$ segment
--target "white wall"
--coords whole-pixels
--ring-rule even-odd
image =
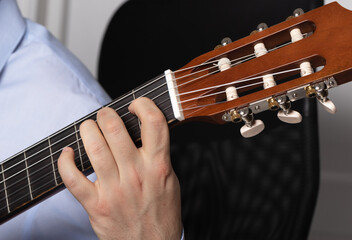
[[[352,126],[348,123],[352,122],[352,82],[344,86],[331,91],[330,96],[337,106],[338,110],[337,114],[333,116],[319,108],[320,153],[321,159],[321,185],[317,208],[310,235],[310,240],[341,240],[352,239]],[[92,73],[96,74],[98,53],[105,28],[113,12],[126,0],[106,0],[102,1],[90,0],[18,0],[25,15],[45,25],[72,51],[79,57]],[[339,0],[339,2],[347,8],[352,9],[352,0]],[[350,28],[351,23],[346,23],[346,28]]]
[[[330,97],[336,105],[338,110],[335,115],[330,115],[320,108],[319,113],[320,154],[321,158],[321,181],[320,192],[316,211],[311,231],[310,240],[343,240],[352,239],[352,123],[352,82],[338,88],[331,90]],[[345,7],[352,10],[352,0],[338,0],[339,3]],[[351,24],[346,22],[346,30]],[[325,3],[330,3],[332,0],[326,0]],[[350,41],[352,45],[352,38]]]
[[[110,19],[117,8],[127,0],[106,0],[102,1],[90,0],[18,0],[18,2],[22,11],[25,16],[44,25],[74,53],[88,68],[96,77],[98,56],[103,35]]]

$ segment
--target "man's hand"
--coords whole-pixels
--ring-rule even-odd
[[[76,167],[74,161],[74,151],[70,148],[65,148],[58,161],[59,171],[65,185],[83,206],[88,213],[93,228],[99,239],[176,239],[180,239],[182,230],[180,198],[180,188],[178,180],[171,166],[169,150],[169,137],[168,126],[162,113],[151,100],[144,98],[139,98],[132,103],[129,108],[130,112],[138,116],[141,122],[141,135],[143,147],[137,149],[130,137],[121,119],[113,109],[107,108],[101,109],[97,115],[97,124],[91,120],[84,121],[80,127],[80,132],[86,151],[97,176],[97,180],[93,183],[86,178]]]

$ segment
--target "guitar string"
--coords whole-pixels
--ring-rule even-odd
[[[19,171],[11,176],[4,179],[0,182],[0,184],[8,180],[24,171],[28,170],[46,159],[47,159],[60,152],[63,149],[60,149],[49,155],[44,157],[41,160],[37,161],[33,164],[20,171]],[[260,84],[263,82],[256,83],[240,87],[238,87],[239,89]],[[190,109],[198,108],[212,105],[216,104],[220,104],[218,103],[213,103],[215,104],[211,104],[189,108]],[[68,146],[78,143],[81,139],[81,138],[69,144]],[[129,131],[134,128],[140,126],[137,124],[128,128]],[[279,72],[275,74],[280,74],[287,73],[287,71],[282,71],[284,72]],[[300,69],[298,67],[297,69],[289,70],[292,71],[296,71]],[[36,172],[32,173],[27,177],[29,177],[35,174]],[[156,97],[162,96],[161,95],[165,94],[165,92],[160,94]],[[78,130],[71,134],[71,136],[79,131],[80,130]],[[256,79],[261,77],[255,77],[257,78],[253,78],[250,80]],[[10,188],[13,185],[9,186],[6,189]],[[163,102],[167,101],[167,99],[166,98]],[[47,165],[51,165],[53,163],[51,163]],[[169,108],[172,106],[170,105],[168,108]],[[27,160],[29,159],[25,159],[23,161]],[[57,142],[53,143],[56,144]],[[32,157],[33,155],[29,156]],[[173,114],[172,112],[171,116]],[[15,185],[17,183],[16,181]],[[127,123],[126,121],[125,124]],[[48,166],[43,166],[46,167]],[[18,180],[21,181],[23,180]]]
[[[0,174],[2,174],[20,164],[24,162],[24,161],[28,161],[29,159],[46,150],[50,147],[51,148],[64,140],[72,136],[73,136],[80,131],[79,128],[78,130],[62,138],[49,146],[46,147],[22,160],[8,168],[7,167],[4,171],[0,171]],[[53,153],[47,156],[46,156],[35,163],[29,166],[30,167],[31,167],[39,163],[49,157],[56,154],[62,150],[64,148],[61,148]],[[12,175],[0,181],[0,184],[9,179],[17,175],[26,170],[27,169],[21,169],[23,170],[19,171]],[[154,100],[159,97],[166,93],[165,92],[163,93],[158,95],[154,98],[151,100]],[[72,144],[77,143],[77,142],[82,139],[80,137],[77,141],[76,139],[73,143],[69,143]],[[129,120],[124,122],[126,124],[130,121],[135,119],[130,118]],[[168,100],[169,99],[166,99],[159,104],[161,104],[164,102]],[[138,124],[131,127],[132,130],[135,126],[138,126]],[[171,105],[164,109],[167,109],[169,108],[173,105]],[[118,109],[113,109],[116,111],[118,111]],[[126,114],[123,115],[127,115],[127,112]],[[126,130],[130,130],[130,127],[129,129]],[[95,120],[94,120],[95,122],[97,121]],[[123,117],[122,115],[121,118]]]
[[[163,77],[163,75],[159,77],[158,77],[145,85],[136,90],[137,91],[150,85]],[[127,94],[121,98],[114,101],[108,105],[106,106],[110,106],[124,99],[131,94]],[[166,84],[165,82],[164,84],[160,85],[156,88],[151,90],[145,94],[141,95],[141,97],[146,95],[152,92]],[[235,65],[239,64],[237,60],[245,58],[248,56],[252,56],[255,54],[251,54],[231,61],[236,63],[235,64]],[[280,48],[289,44],[291,43],[287,43],[272,49],[270,51]],[[23,160],[23,161],[27,160],[32,156],[39,153],[40,152],[48,148],[46,148],[39,151],[39,152],[34,154]],[[93,112],[93,113],[89,115],[82,119],[82,120],[87,119],[91,116],[95,114],[95,112]],[[117,111],[126,106],[130,104],[130,102],[125,104],[118,109],[115,111]],[[121,118],[131,113],[128,112],[121,116]],[[41,144],[43,142],[47,140],[45,139],[44,138],[42,142],[38,142],[37,145]],[[52,144],[52,146],[63,140],[63,139],[62,139]],[[18,155],[25,152],[27,150],[24,150],[16,155],[18,156]],[[248,81],[253,80],[253,79],[247,79],[240,81]],[[74,125],[72,124],[67,127],[68,129]],[[167,92],[168,92],[168,90],[163,93],[159,95],[162,95]],[[12,166],[13,167],[19,164],[20,162]],[[9,158],[12,159],[17,156],[15,155],[15,156]],[[4,172],[10,169],[11,167],[5,170],[4,171]],[[205,77],[211,74],[207,74],[207,75],[201,77]],[[195,74],[199,72],[200,71],[193,73]],[[194,69],[197,66],[193,66]],[[181,71],[185,69],[183,69],[178,70]],[[61,130],[65,132],[65,129]],[[70,136],[66,136],[65,139]],[[200,96],[203,97],[208,97],[206,96]],[[6,159],[3,163],[7,161]],[[202,64],[200,65],[204,65],[206,64]],[[32,148],[34,147],[36,146],[32,146]],[[56,133],[59,134],[60,132]],[[212,61],[215,62],[217,61]],[[190,80],[193,81],[195,80]],[[183,93],[186,94],[188,93]],[[183,102],[178,102],[181,103]]]
[[[144,88],[160,79],[165,76],[161,76],[155,79],[143,86],[136,90],[137,91]],[[132,94],[127,94],[121,98],[114,101],[107,106],[110,106],[122,100],[131,95]],[[95,112],[85,117],[85,119],[87,119],[91,116],[95,114]],[[199,65],[198,66],[209,64],[209,61],[208,63],[204,63]],[[174,72],[183,71],[187,69],[185,69],[181,69],[177,71]],[[188,68],[193,68],[198,67],[196,66],[193,66]],[[250,81],[250,79],[246,79],[243,81]],[[163,92],[165,93],[159,94],[162,95],[168,92],[168,91]],[[124,114],[126,116],[130,113],[128,112]],[[211,94],[211,95],[215,95],[220,93],[213,93],[215,94]],[[195,74],[201,72],[199,71],[197,72],[193,73]],[[160,88],[162,86],[158,86],[156,89]],[[139,125],[134,125],[136,126],[132,126],[132,128],[133,128]],[[188,74],[190,75],[182,76],[185,77],[193,74]],[[234,84],[232,83],[228,83],[230,84],[225,84],[227,85]],[[239,64],[240,63],[236,62],[235,65]],[[233,60],[233,61],[238,61],[238,58],[237,60]],[[169,99],[167,99],[163,101],[167,101]],[[8,179],[4,179],[3,181],[7,180]],[[194,79],[190,81],[195,81]],[[13,159],[11,158],[16,157],[14,156],[10,158]],[[190,94],[188,93],[183,93],[186,94]],[[205,107],[203,106],[198,106],[201,107]],[[212,62],[216,62],[218,61],[214,61]],[[155,90],[152,90],[149,92],[153,91]],[[185,101],[189,101],[191,100],[187,100]],[[184,111],[186,110],[188,109],[184,109]],[[78,132],[77,130],[74,134],[77,132]],[[46,141],[45,139],[42,141]],[[79,140],[75,142],[77,143]],[[7,161],[5,159],[5,161],[3,163]],[[166,83],[162,84],[165,85]],[[131,119],[127,120],[130,121]],[[24,151],[21,152],[25,152],[25,149]],[[20,152],[18,155],[21,154]],[[48,164],[51,165],[52,163]],[[35,171],[34,173],[31,174],[35,174]],[[299,70],[299,69],[300,68],[296,69]],[[179,102],[182,103],[182,102],[183,101]],[[86,160],[85,164],[87,162]],[[11,196],[10,194],[9,198]],[[216,67],[218,66],[213,66]],[[207,76],[210,74],[206,75]],[[201,76],[204,77],[206,76]],[[188,83],[190,82],[185,82]],[[258,84],[260,83],[255,83]],[[225,91],[221,92],[222,93]],[[189,108],[192,109],[194,108]],[[123,117],[122,115],[121,118]],[[68,128],[70,127],[69,125]],[[55,144],[58,142],[54,143]],[[74,144],[76,143],[71,143]],[[251,56],[250,54],[249,56]],[[199,91],[201,91],[200,89]],[[203,97],[202,95],[201,97]],[[129,102],[128,104],[130,104]],[[127,105],[126,103],[125,105]],[[171,107],[170,105],[169,107]],[[171,113],[170,115],[172,115]],[[63,129],[62,131],[64,131]],[[61,151],[60,149],[59,151]],[[38,169],[37,171],[39,171]],[[9,187],[11,187],[10,185]],[[1,208],[0,210],[2,210]],[[39,143],[38,144],[39,146]]]
[[[85,163],[90,163],[90,162],[89,158],[87,161],[82,162],[82,163],[79,161],[77,166],[77,160],[78,160],[82,157],[87,154],[83,145],[81,143],[78,148],[73,149],[74,153],[75,152],[79,150],[83,150],[85,151],[81,154],[76,154],[74,161],[78,169],[80,164],[82,168],[83,169]],[[51,162],[47,164],[36,170],[29,175],[29,177],[33,176],[45,168],[49,167],[52,168],[52,164],[54,164],[58,162],[58,158],[54,158],[54,162]],[[23,178],[18,180],[10,185],[6,186],[6,189],[5,188],[1,190],[0,189],[0,194],[5,191],[16,185],[20,182],[29,178],[25,177]],[[55,168],[54,167],[54,171],[51,172],[51,171],[33,181],[30,182],[31,185],[36,182],[48,176],[49,175],[55,173],[53,172],[59,169]],[[12,196],[21,190],[28,187],[29,186],[23,186],[14,192],[13,192],[9,195],[7,197],[8,198]],[[79,140],[71,143],[66,146],[69,146],[73,145],[75,144],[82,140],[81,137]],[[48,156],[44,158],[39,161],[45,161],[43,160],[48,159],[52,156]],[[7,198],[6,197],[4,198],[0,199],[0,202]],[[38,188],[40,189],[35,189],[32,191],[37,191],[42,188]],[[173,113],[170,114],[165,117],[167,117],[173,115]],[[61,152],[63,148],[56,152]],[[32,165],[27,168],[29,168],[33,167],[33,165]],[[56,153],[51,154],[55,156]],[[42,186],[49,184],[47,183],[43,185]],[[60,178],[60,176],[56,178],[56,179]],[[55,178],[54,180],[51,181],[55,181]],[[139,125],[134,125],[137,126]]]
[[[113,105],[129,96],[131,94],[127,94],[121,98],[114,101],[108,105],[106,106],[108,107]],[[28,150],[29,149],[26,149],[9,158],[2,162],[4,163],[18,156]],[[167,83],[163,83],[156,88],[151,90],[144,94],[139,97],[141,97],[145,96],[159,88],[160,88],[166,84]],[[55,134],[57,135],[61,133],[70,128],[76,124],[76,122],[73,123]],[[51,144],[51,146],[56,146],[54,145],[58,143],[75,133],[73,133],[61,139],[56,142]],[[97,112],[93,112],[82,119],[82,121],[88,119],[95,114]],[[127,102],[127,103],[119,107],[119,108],[115,110],[118,111],[127,106],[132,102]],[[47,138],[30,147],[33,148],[46,141],[47,141]],[[27,159],[28,159],[37,154],[47,149],[49,147],[47,147],[32,155],[27,157]],[[15,164],[6,170],[4,170],[4,172],[19,164],[24,161],[25,161],[25,159]],[[161,77],[157,77],[155,81],[153,80],[145,86],[147,86],[156,81],[161,79]],[[128,111],[125,115],[120,117],[122,117],[126,116],[130,114]],[[167,89],[166,91],[161,94],[163,94],[169,91]],[[143,88],[139,88],[141,89],[135,90],[138,91]],[[204,77],[210,75],[209,73],[208,75],[202,77]],[[0,170],[0,174],[2,173]]]
[[[44,139],[31,146],[4,160],[4,161],[1,162],[4,163],[18,156],[31,148],[33,148],[47,140],[45,139]],[[157,77],[146,84],[134,90],[136,92],[141,90],[154,83],[164,77],[164,75],[160,75],[162,76]],[[210,63],[214,63],[218,61],[216,60],[213,61],[196,65],[174,71],[175,72],[179,72],[194,68],[196,68],[204,65],[208,65]],[[107,107],[111,106],[124,99],[134,94],[132,93],[128,93],[130,94],[126,94],[121,97],[117,99],[116,99],[107,105]],[[270,52],[276,50],[292,43],[290,42],[283,44],[268,50],[268,52]],[[61,133],[74,125],[75,123],[72,124],[56,132],[57,135]],[[95,112],[91,112],[93,113],[89,114],[80,120],[82,120],[87,119],[97,113]],[[239,60],[243,58],[244,57],[240,57],[240,58],[232,60],[232,62],[238,61]],[[251,55],[246,55],[249,56],[253,56],[256,54],[249,54]],[[304,34],[305,37],[308,34]],[[198,73],[199,72],[195,72],[194,74]],[[166,84],[165,82],[162,86]]]
[[[6,169],[2,172],[0,170],[0,174],[4,173],[9,170],[21,163],[28,160],[41,152],[49,148],[49,146],[45,148],[44,148],[19,162]],[[51,147],[55,145],[73,135],[79,132],[79,128],[78,130],[63,138],[54,143],[51,144]],[[19,174],[23,171],[27,169],[27,168],[16,173],[11,176],[6,178],[2,181],[0,181],[0,184],[5,181]],[[210,104],[208,105],[203,105],[185,109],[182,110],[184,111],[213,105],[215,104]],[[273,74],[274,75],[283,74],[285,73],[299,70],[299,68],[296,68],[296,69],[284,71]],[[239,82],[251,81],[253,80],[262,78],[262,76],[258,76],[253,78],[241,80]],[[263,82],[258,82],[260,83],[256,83],[239,87],[237,88],[239,89],[252,86],[261,84]],[[224,84],[215,87],[218,87],[229,85],[238,82],[236,81],[232,83]],[[168,92],[166,91],[153,98],[154,101],[157,97],[163,96],[162,95]],[[138,126],[138,123],[137,125],[131,126],[128,130],[134,129],[134,128]],[[28,169],[34,165],[42,161],[39,161],[34,164],[30,165]],[[61,149],[51,154],[53,155],[60,151],[61,151]],[[206,96],[201,96],[203,97],[207,97],[211,95],[204,95]],[[45,156],[42,160],[47,158],[49,156]],[[168,108],[172,107],[172,105],[170,105],[166,108]],[[128,111],[125,115],[125,116],[130,113]],[[222,102],[218,102],[217,104],[224,103]],[[207,89],[203,89],[201,90],[206,90],[210,88],[205,88]],[[125,124],[129,121],[133,119],[129,119]],[[218,94],[223,92],[219,92],[216,94]],[[169,100],[167,99],[162,102]],[[129,104],[125,104],[126,106]],[[210,94],[213,95],[215,94]],[[115,110],[116,111],[119,109]],[[76,141],[77,142],[80,140]]]
[[[140,87],[133,91],[137,92],[161,79],[165,75],[161,75],[161,76],[155,78],[145,85]],[[196,68],[200,66],[207,65],[210,63],[214,63],[218,61],[216,60],[210,62],[204,63],[175,71],[175,72],[179,72],[187,70],[192,68]],[[128,93],[130,94],[126,94],[120,98],[113,101],[109,104],[106,106],[108,107],[117,103],[117,102],[122,100],[132,95],[132,93]],[[4,163],[18,156],[28,150],[29,149],[27,148],[3,161],[3,163]],[[287,43],[278,46],[269,50],[268,51],[268,52],[276,50],[289,44],[291,43]],[[76,123],[74,123],[70,125],[63,129],[62,129],[56,133],[57,135],[69,128],[73,126]],[[47,140],[46,139],[42,139],[44,140],[40,141],[33,145],[28,148],[33,148]],[[92,113],[83,118],[82,120],[90,118],[90,117],[96,113],[97,112],[92,112]],[[241,59],[246,57],[246,56],[235,59],[231,62],[235,62]],[[163,87],[166,83],[163,84],[158,87]],[[249,56],[253,56],[256,54],[249,54],[251,55],[246,55]],[[192,74],[197,74],[199,71],[194,73]],[[176,79],[176,80],[180,79],[180,78]],[[234,64],[237,65],[238,63]],[[180,77],[182,78],[183,77],[185,76]]]

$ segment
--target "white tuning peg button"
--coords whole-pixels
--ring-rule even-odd
[[[330,113],[331,114],[335,114],[337,110],[335,105],[331,100],[327,99],[324,101],[323,101],[319,99],[318,98],[318,102],[320,102],[326,111]]]
[[[302,115],[298,112],[293,110],[289,110],[288,112],[281,110],[280,110],[277,115],[280,120],[286,123],[292,124],[296,124],[301,122],[302,120]]]
[[[254,120],[251,126],[244,125],[240,130],[241,134],[244,138],[249,138],[257,135],[264,130],[265,126],[263,122],[260,120]]]

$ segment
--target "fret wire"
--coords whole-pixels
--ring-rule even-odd
[[[141,127],[140,120],[137,116],[137,118],[139,129]],[[133,89],[132,91],[133,99],[135,100],[136,99],[135,94]]]
[[[75,133],[77,141],[79,156],[82,169],[82,171],[84,171],[84,167],[82,159],[82,157],[80,149],[80,145],[78,136],[78,132],[76,124],[76,121],[74,125],[75,129]]]
[[[64,140],[68,138],[77,132],[74,132],[59,140],[52,144],[52,146],[53,146]],[[28,157],[29,158],[30,158],[34,156],[47,149],[49,147],[46,147]],[[21,161],[13,165],[7,169],[4,171],[6,171],[16,166],[21,163]],[[61,132],[62,132],[72,127],[72,124],[60,131]],[[154,100],[162,95],[166,93],[167,92],[163,92],[163,93],[152,99],[153,100]],[[33,146],[32,147],[38,146],[39,144],[43,142],[42,140],[41,142],[40,142]],[[120,107],[117,109],[113,109],[116,111],[120,110],[122,108]],[[76,131],[79,132],[79,129]],[[57,153],[56,151],[54,154]],[[17,156],[19,155],[18,153]],[[53,137],[52,135],[51,137]],[[24,150],[23,152],[25,152]],[[4,162],[6,162],[5,160]],[[125,115],[126,117],[126,114]]]
[[[3,163],[4,163],[20,155],[20,154],[28,149],[36,146],[43,142],[45,140],[41,140],[43,141],[40,141],[34,145],[14,155],[3,161]],[[159,75],[161,76],[157,77],[144,85],[138,88],[137,91],[146,87],[163,78],[165,76],[163,75]],[[131,95],[127,94],[120,98],[113,101],[107,105],[107,107],[112,105],[124,99],[129,96]],[[86,117],[82,118],[82,120],[87,119],[95,114],[96,114],[96,112],[92,112],[92,113],[87,115]],[[65,128],[57,132],[56,135],[57,135],[63,131],[67,128],[71,127],[71,125],[70,125]],[[283,46],[285,46],[285,43],[284,45],[275,47],[275,48],[269,50],[267,51],[272,51],[277,49]],[[203,62],[202,64],[190,67],[191,68],[196,68],[197,66],[201,66],[205,64]],[[166,82],[161,85],[162,86],[163,86],[167,83]],[[184,70],[186,69],[180,69],[179,71]],[[231,61],[237,61],[236,59]],[[194,72],[195,75],[198,72]],[[179,72],[178,71],[174,71],[177,72]]]
[[[55,178],[57,179],[51,180],[49,181],[44,184],[39,188],[36,190],[40,190],[42,189],[47,185],[51,183],[55,180],[55,183],[59,177]],[[28,194],[23,195],[22,197],[18,198],[14,201],[11,203],[13,204],[19,201],[28,196]],[[25,186],[17,190],[8,196],[8,197],[6,195],[6,200],[7,200],[9,196],[10,197],[12,196],[20,190],[24,188],[25,188]],[[8,213],[10,213],[11,212],[8,206],[10,205],[7,202]],[[51,173],[47,173],[47,174],[41,177],[40,179],[43,178],[49,174]],[[0,209],[1,212],[4,208],[7,208],[5,207],[4,207]],[[86,161],[83,163],[91,162],[89,161],[90,160]],[[4,200],[5,199],[0,199],[0,201]],[[55,171],[59,169],[54,169]],[[82,154],[84,155],[87,153]],[[60,185],[63,183],[58,184]],[[76,161],[76,158],[75,159]]]
[[[153,98],[154,99],[155,99],[161,96],[166,93],[168,92],[166,91],[162,93]],[[35,163],[28,167],[28,168],[32,167],[39,162],[41,161],[39,161]],[[15,174],[6,179],[4,179],[4,181],[7,180],[12,177],[18,174]],[[60,141],[64,139],[60,139],[60,140],[54,143],[53,145],[58,143]],[[62,149],[59,150],[54,153],[54,154],[62,150]],[[67,129],[72,126],[69,126],[64,129]],[[75,131],[76,133],[80,130],[74,129],[77,131]],[[77,142],[72,142],[74,143],[68,144],[71,145]],[[164,102],[170,99],[167,99],[162,102]],[[173,114],[170,114],[167,116],[171,116]],[[36,154],[34,154],[29,157],[31,157]],[[118,109],[122,109],[120,108],[122,107],[118,108]],[[169,108],[172,106],[167,107]],[[63,129],[61,132],[64,131]],[[73,134],[68,135],[70,136]],[[81,148],[80,146],[79,151]],[[42,151],[45,149],[40,150]],[[150,92],[149,90],[148,94]],[[44,160],[46,158],[45,156]],[[134,127],[133,125],[132,128]],[[52,153],[51,156],[53,155]],[[129,129],[131,129],[130,127]]]
[[[10,210],[8,196],[6,186],[4,171],[4,166],[5,165],[1,164],[2,174],[4,180],[3,181],[5,195],[7,207],[8,213],[10,213]],[[2,208],[0,211],[3,210]]]
[[[26,152],[24,152],[24,158],[25,166],[27,177],[28,185],[30,194],[31,200],[33,200],[33,196],[31,187],[31,183],[29,177],[28,165],[27,161]]]
[[[18,189],[14,192],[8,196],[7,197],[7,193],[6,186],[4,189],[6,197],[5,197],[6,199],[8,211],[9,214],[11,212],[9,208],[8,199],[8,197],[10,197],[21,190],[27,186],[24,186],[19,189]],[[44,184],[39,188],[38,187],[37,191],[42,189],[53,181],[55,181],[56,184],[59,177],[55,177],[54,180],[51,180]],[[34,183],[37,182],[52,173],[50,172],[49,172],[32,182]],[[19,198],[15,201],[14,200],[13,204],[21,200],[27,196],[29,194],[25,194],[25,195]],[[33,175],[43,169],[49,165],[46,165],[32,173],[31,175]],[[22,179],[21,179],[10,186],[8,188],[12,187],[20,181],[22,181]],[[82,163],[82,165],[86,163],[90,162],[89,159]],[[75,151],[80,149],[84,146],[80,147],[80,145],[78,148],[73,151]],[[79,155],[80,159],[83,155],[88,155],[85,153],[83,153],[80,157]],[[173,113],[166,116],[167,117],[173,115]],[[57,169],[58,171],[58,168],[54,168],[54,173]],[[0,211],[4,209],[5,207],[4,207],[0,209]],[[76,156],[73,160],[77,160]],[[1,165],[3,171],[3,166],[1,163]],[[75,143],[76,142],[69,144],[71,145]],[[0,201],[4,200],[5,199],[0,199]],[[57,185],[61,185],[63,183],[61,183]],[[56,163],[58,160],[57,158]],[[4,173],[3,176],[4,178]],[[4,185],[5,187],[5,182]]]
[[[53,154],[52,151],[50,138],[48,136],[48,141],[50,154],[51,162],[53,170],[53,171],[55,182],[56,187],[58,184],[56,180],[56,174],[54,170],[55,169],[54,164]]]
[[[33,167],[43,161],[49,157],[47,156],[46,156],[41,159],[37,161],[29,166],[22,170],[17,172],[9,177],[5,179],[5,177],[0,183],[0,184],[6,180],[8,180],[16,176],[22,172]],[[62,151],[63,147],[55,152],[49,155],[50,156],[52,157],[53,155],[58,153]],[[78,140],[71,143],[66,146],[70,146],[82,140],[80,137]],[[73,151],[78,150],[79,150],[83,148],[85,146],[81,146]],[[130,128],[126,129],[128,130],[132,129],[138,125],[135,125]],[[47,165],[43,166],[45,167],[49,166]]]
[[[26,170],[31,168],[38,164],[47,158],[47,156],[46,156],[29,166],[27,167],[26,165]],[[22,171],[19,171],[15,174],[7,178],[0,182],[0,184],[6,180],[8,180],[24,171],[25,170],[20,170]],[[79,143],[80,140],[82,140],[80,137],[78,140],[71,143],[66,146],[70,146],[76,143]],[[54,156],[52,155],[59,153],[63,148],[60,149],[55,152],[48,155],[52,157]],[[127,130],[131,130],[137,127],[139,125],[134,125],[127,129]],[[78,144],[79,146],[78,148],[73,151],[78,150],[80,151],[84,146],[81,146]],[[167,116],[166,117],[173,115],[173,113],[172,113]],[[171,107],[171,106],[168,107],[164,109],[167,109]],[[47,165],[43,166],[45,167],[49,166]],[[34,172],[34,173],[30,175],[32,175],[37,172]],[[54,170],[55,176],[56,174]],[[12,185],[8,187],[8,188],[12,186]],[[82,165],[83,167],[83,162]]]
[[[18,156],[29,149],[34,147],[46,141],[46,139],[44,139],[42,140],[14,155],[1,162],[4,163]],[[163,78],[166,75],[160,75],[160,76],[153,79],[149,82],[148,82],[144,85],[139,87],[136,91],[138,91],[146,87]],[[121,97],[114,100],[105,106],[108,107],[109,107],[115,104],[129,96],[130,96],[130,94],[126,94]],[[57,135],[61,133],[66,130],[72,126],[72,124],[71,124],[62,129],[50,136],[48,137],[52,137]],[[79,120],[86,120],[89,118],[93,116],[98,112],[96,111],[93,112],[87,115],[81,119]],[[164,85],[167,83],[165,82],[163,85]]]
[[[28,148],[4,161],[3,162],[3,163],[17,156],[21,153],[31,148],[33,148],[43,142],[43,140],[41,141],[29,148]],[[56,145],[58,143],[71,136],[76,133],[72,133],[52,144],[52,145]],[[55,136],[70,128],[74,124],[72,124],[68,126],[56,133]],[[129,105],[131,102],[128,103],[123,105],[116,109],[113,110],[117,111],[120,110],[124,107]],[[97,111],[94,112],[88,115],[84,118],[81,120],[86,119],[87,119],[97,113]],[[35,153],[28,157],[32,157],[47,149],[48,148],[45,148]],[[18,162],[6,170],[10,169],[21,163],[22,162]],[[116,101],[114,102],[113,102],[106,106],[110,106],[118,102]],[[125,116],[131,113],[129,111]],[[150,93],[150,91],[146,93],[146,94]],[[145,96],[145,94],[141,96],[141,97]],[[53,137],[54,135],[50,136],[48,137]],[[158,96],[156,98],[160,96],[158,94]],[[165,94],[166,92],[162,93]],[[155,98],[151,99],[154,100]],[[150,85],[152,83],[151,81]],[[76,130],[79,131],[79,130],[80,129]]]

